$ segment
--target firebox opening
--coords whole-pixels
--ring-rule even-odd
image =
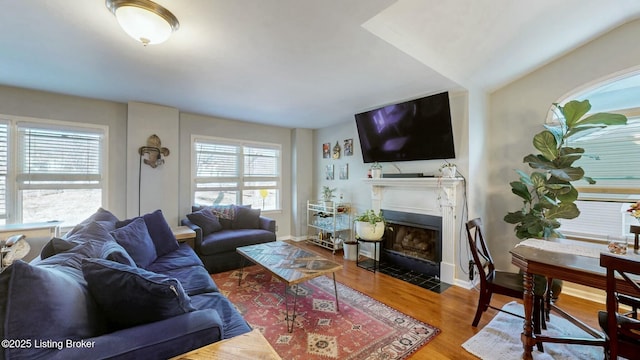
[[[386,231],[380,255],[380,261],[391,263],[410,270],[438,278],[440,277],[440,264],[442,257],[442,218],[438,216],[411,213],[388,210],[383,210],[383,215],[394,231]]]

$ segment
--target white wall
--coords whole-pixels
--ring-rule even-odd
[[[191,194],[191,173],[192,169],[191,158],[191,135],[199,135],[260,142],[282,144],[282,210],[265,212],[265,216],[275,219],[278,227],[277,238],[288,238],[292,232],[291,220],[292,186],[291,181],[292,177],[291,166],[292,160],[291,129],[257,124],[247,122],[223,119],[200,115],[185,113],[180,113],[179,162],[179,192],[180,196],[179,213],[184,215],[190,212],[192,203]]]
[[[314,131],[313,151],[314,167],[314,199],[319,199],[322,186],[337,188],[336,194],[344,194],[344,201],[351,203],[356,214],[371,207],[371,188],[361,180],[367,177],[367,171],[370,165],[363,162],[356,125],[354,120]],[[464,91],[450,92],[450,101],[456,158],[453,162],[459,166],[459,171],[466,177],[468,173],[469,146],[468,121],[468,94]],[[439,174],[439,168],[445,162],[441,160],[427,160],[425,161],[415,161],[383,163],[383,173],[399,173],[398,167],[402,173],[419,172],[429,174]],[[344,139],[353,139],[353,156],[342,156],[338,160],[322,158],[322,143],[330,143],[333,148],[337,140],[343,149]],[[326,180],[324,176],[325,165],[334,165],[335,180]],[[349,171],[349,180],[340,180],[338,176],[340,167],[348,163]],[[422,96],[417,94],[416,98]],[[303,217],[302,221],[307,221]]]
[[[166,220],[172,225],[177,225],[184,215],[179,212],[179,145],[179,109],[157,105],[134,102],[129,102],[128,107],[127,136],[127,199],[127,219],[161,209]],[[163,157],[165,163],[154,168],[141,162],[142,158],[137,150],[142,146],[146,146],[148,137],[155,134],[161,139],[161,147],[169,148],[169,156]]]
[[[109,126],[108,143],[109,151],[108,178],[108,198],[103,206],[109,209],[120,218],[124,218],[126,214],[126,201],[127,197],[126,186],[126,172],[127,105],[119,103],[77,97],[5,86],[0,86],[0,114],[93,124]]]
[[[292,230],[291,234],[294,239],[299,240],[306,239],[307,230],[306,225],[306,204],[307,200],[313,197],[313,180],[314,176],[312,163],[314,163],[313,152],[313,131],[309,129],[294,129],[292,132],[292,152],[291,191],[292,197],[291,226]]]
[[[142,167],[143,186],[141,204],[141,213],[161,208],[170,225],[178,225],[178,220],[191,211],[190,140],[192,134],[197,134],[282,144],[283,197],[281,211],[265,213],[277,221],[279,238],[288,238],[292,233],[291,195],[292,183],[291,161],[292,157],[292,133],[291,129],[182,113],[177,109],[159,105],[136,103],[125,104],[4,86],[0,86],[0,114],[104,125],[109,126],[109,145],[108,198],[103,206],[111,211],[121,220],[138,214],[138,148],[146,143],[147,138],[154,133],[161,138],[163,146],[169,148],[171,152],[164,165],[154,169],[146,165]],[[305,136],[301,131],[296,149],[309,153],[311,148],[310,134]],[[297,169],[304,174],[312,174],[310,156],[303,154]],[[301,178],[308,183],[312,181]]]
[[[626,69],[635,69],[640,63],[640,49],[637,45],[637,37],[640,32],[640,19],[626,24],[610,32],[532,73],[502,88],[490,95],[490,119],[488,132],[491,140],[488,144],[489,157],[489,185],[486,189],[487,211],[484,221],[491,251],[499,269],[513,268],[509,251],[518,241],[514,234],[513,225],[505,223],[502,219],[507,212],[518,210],[522,204],[515,195],[511,194],[509,182],[518,179],[514,169],[528,170],[528,166],[522,163],[523,156],[536,152],[531,143],[532,137],[541,130],[551,104],[570,92],[596,79],[602,79]]]

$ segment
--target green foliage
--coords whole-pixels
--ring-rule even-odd
[[[324,201],[330,201],[336,196],[332,193],[336,191],[336,188],[331,188],[328,186],[323,186],[322,192],[322,196]]]
[[[584,174],[582,167],[575,167],[574,163],[582,157],[585,149],[568,147],[566,143],[570,137],[582,131],[614,125],[626,124],[627,118],[621,114],[599,113],[584,117],[592,107],[588,100],[580,101],[573,100],[563,106],[553,104],[558,113],[558,123],[553,125],[546,124],[544,130],[533,137],[533,146],[541,153],[526,155],[522,161],[534,169],[530,174],[516,169],[521,178],[510,183],[512,192],[523,200],[523,205],[520,210],[508,213],[504,218],[507,223],[515,224],[516,236],[521,239],[535,238],[565,237],[557,230],[561,224],[558,219],[574,219],[581,213],[575,203],[579,193],[572,183],[579,180],[584,180],[593,185],[594,180]]]
[[[361,214],[356,216],[353,221],[369,222],[370,224],[374,225],[378,222],[385,222],[386,225],[386,223],[385,219],[383,216],[381,211],[380,210],[377,214],[373,209],[368,209],[370,210],[367,210]]]

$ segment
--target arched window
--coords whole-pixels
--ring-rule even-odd
[[[566,101],[576,99],[581,100],[588,99],[592,106],[590,113],[605,112],[620,113],[626,115],[628,119],[627,125],[609,127],[579,134],[571,138],[570,146],[585,148],[585,154],[576,164],[584,169],[586,175],[596,180],[596,184],[590,185],[585,182],[575,184],[580,194],[579,199],[576,203],[582,213],[578,218],[571,220],[563,220],[561,230],[566,236],[590,239],[605,240],[609,237],[629,236],[629,224],[640,224],[626,212],[630,204],[640,199],[640,73],[635,73],[601,83],[585,91],[567,96]]]

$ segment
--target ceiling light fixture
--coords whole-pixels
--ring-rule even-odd
[[[173,31],[177,31],[179,27],[178,19],[168,10],[160,5],[148,0],[106,0],[106,6],[114,15],[120,25],[127,34],[144,45],[161,43],[167,40]]]

